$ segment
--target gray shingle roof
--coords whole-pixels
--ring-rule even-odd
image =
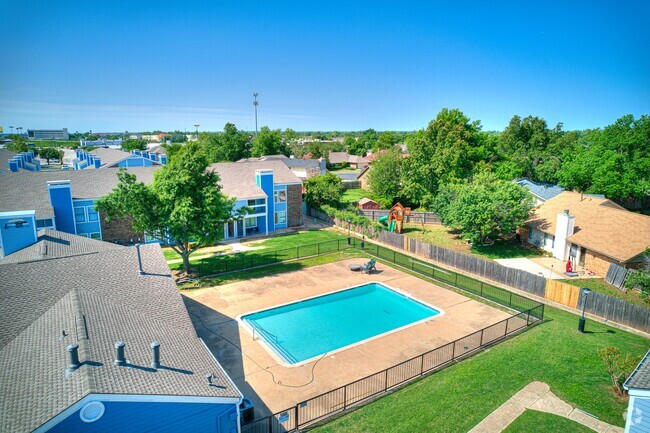
[[[66,257],[76,256],[85,254],[124,248],[124,247],[114,244],[51,229],[43,229],[38,231],[38,241],[34,244],[13,253],[0,259],[0,265],[11,263],[18,263]]]
[[[50,204],[46,181],[57,180],[70,180],[73,198],[85,199],[101,197],[108,194],[118,185],[117,170],[71,170],[30,172],[22,170],[17,173],[0,173],[0,212],[27,210],[36,210],[36,219],[45,218],[50,218],[54,216],[53,208]],[[128,172],[135,174],[138,180],[148,184],[153,181],[153,173],[161,166],[139,167],[129,168]]]
[[[255,171],[262,169],[272,169],[274,172],[274,184],[284,184],[301,183],[301,181],[282,161],[274,160],[268,161],[221,163],[210,164],[209,168],[217,172],[219,175],[223,193],[229,196],[244,199],[261,197],[265,196],[264,192],[256,185],[255,178]]]
[[[563,192],[565,190],[560,186],[555,184],[545,183],[537,183],[526,178],[516,179],[515,182],[522,186],[526,188],[534,195],[539,197],[544,200],[549,200],[554,197]]]
[[[0,279],[3,283],[0,306],[0,382],[3,388],[0,403],[0,431],[31,431],[90,393],[168,395],[240,398],[239,392],[198,338],[159,246],[154,244],[140,247],[145,275],[139,275],[136,247],[130,247],[72,257],[26,263],[0,265]],[[66,345],[78,342],[82,366],[70,375],[64,375],[69,360]],[[130,367],[114,366],[114,343],[119,340],[126,341],[126,357]],[[161,343],[161,369],[150,369],[150,344],[153,340]],[[208,386],[205,376],[208,372],[216,375],[212,382],[219,386]]]
[[[632,375],[629,377],[625,383],[625,388],[628,389],[632,388],[639,389],[650,390],[650,350],[649,350],[636,368]]]
[[[14,158],[17,154],[4,148],[0,148],[0,170],[5,171],[9,171],[9,167],[8,162],[9,160]]]

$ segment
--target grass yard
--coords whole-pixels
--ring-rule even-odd
[[[497,240],[494,245],[477,247],[469,244],[456,233],[447,227],[440,225],[426,225],[424,233],[420,224],[412,223],[404,224],[403,234],[410,237],[435,245],[465,254],[472,255],[489,260],[505,258],[522,258],[539,257],[547,255],[543,250],[528,246],[523,246],[513,241]]]
[[[630,290],[624,292],[600,278],[586,278],[584,279],[570,279],[560,280],[562,282],[580,287],[586,287],[593,291],[604,294],[627,301],[634,304],[650,307],[650,299],[647,300],[642,298],[640,293],[635,291]]]
[[[211,254],[221,253],[229,251],[233,248],[228,245],[218,245],[202,248],[193,253],[194,257]],[[172,260],[181,259],[180,255],[177,254],[171,247],[166,247],[162,249],[164,256],[166,260]]]
[[[568,419],[553,414],[531,410],[527,410],[521,415],[502,432],[505,433],[552,433],[561,432],[584,433],[593,433],[593,430],[583,425]]]
[[[200,275],[208,275],[248,267],[258,266],[270,263],[274,263],[279,260],[290,260],[338,249],[337,242],[323,243],[329,241],[344,241],[347,237],[332,230],[310,230],[242,243],[245,245],[260,248],[255,250],[232,254],[228,254],[206,257],[190,258],[192,268],[198,271]],[[168,264],[173,271],[180,271],[183,267],[181,262]]]
[[[59,140],[34,140],[28,142],[33,142],[35,147],[56,147],[75,146],[80,144],[78,140],[67,141]]]
[[[341,203],[346,204],[357,204],[359,200],[365,197],[369,197],[370,192],[363,189],[349,189],[345,190],[341,198]]]
[[[588,333],[580,334],[576,331],[578,316],[548,307],[545,312],[547,321],[510,340],[501,343],[488,350],[410,385],[405,388],[358,409],[314,430],[319,433],[334,432],[353,433],[385,431],[388,425],[391,432],[467,432],[498,407],[529,383],[536,380],[548,383],[555,394],[570,404],[597,416],[603,421],[619,426],[625,425],[623,415],[627,402],[615,396],[611,391],[610,379],[597,353],[599,349],[611,345],[619,347],[623,352],[638,355],[644,354],[650,345],[648,340],[593,321],[587,322]],[[540,420],[536,414],[525,416],[535,418],[542,426],[554,431],[555,420]],[[536,428],[532,431],[541,432],[546,430]]]

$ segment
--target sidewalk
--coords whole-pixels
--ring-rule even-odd
[[[549,413],[575,421],[599,433],[624,433],[623,428],[607,424],[584,412],[574,408],[559,398],[550,391],[550,387],[545,383],[535,381],[526,386],[474,427],[468,433],[500,433],[526,410],[535,410]]]

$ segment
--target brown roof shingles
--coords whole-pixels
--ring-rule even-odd
[[[265,195],[261,188],[257,186],[255,179],[255,174],[256,170],[274,170],[274,184],[297,184],[302,182],[282,161],[274,160],[267,161],[216,163],[212,164],[208,167],[219,174],[220,179],[219,183],[222,187],[222,193],[228,196],[240,199],[247,199],[264,197]]]
[[[574,234],[568,237],[568,241],[612,258],[620,262],[626,262],[642,254],[650,245],[650,217],[625,210],[615,203],[607,199],[588,196],[573,192],[565,191],[542,204],[536,209],[534,214],[525,224],[549,234],[555,235],[557,215],[567,210],[575,217],[575,225]]]

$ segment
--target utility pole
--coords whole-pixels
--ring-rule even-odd
[[[256,138],[258,134],[258,127],[257,108],[259,104],[259,103],[257,100],[257,98],[259,94],[257,92],[253,93],[254,99],[253,103],[255,112],[255,122]]]
[[[198,129],[200,125],[198,124],[194,124],[194,126],[196,129],[196,139],[198,142]]]

